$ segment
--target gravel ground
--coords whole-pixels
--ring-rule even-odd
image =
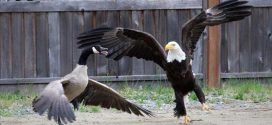
[[[190,102],[187,106],[187,111],[192,120],[191,125],[272,125],[272,102],[257,103],[242,101],[238,101],[234,100],[226,103],[221,102],[210,104],[211,111],[201,111],[199,102]],[[144,106],[152,110],[156,115],[156,117],[140,117],[121,112],[114,110],[110,110],[102,109],[101,112],[95,113],[85,113],[76,111],[77,121],[76,121],[70,125],[137,125],[175,125],[182,125],[182,119],[178,119],[173,116],[173,105],[163,105],[159,108],[155,108],[153,102],[146,102]],[[27,113],[21,115],[17,115],[12,117],[0,117],[0,125],[49,125],[56,124],[55,122],[47,120],[47,116],[40,116],[27,109],[26,110]]]

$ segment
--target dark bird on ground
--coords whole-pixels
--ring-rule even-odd
[[[89,55],[97,53],[106,55],[108,53],[106,48],[105,48],[98,45],[90,47],[84,49],[81,54],[77,64],[73,71],[62,78],[61,79],[50,82],[41,93],[39,97],[36,97],[33,101],[32,106],[33,104],[33,110],[41,115],[48,109],[48,119],[50,120],[53,118],[59,124],[67,123],[67,122],[72,122],[76,120],[75,115],[73,111],[71,103],[72,103],[75,109],[78,109],[81,102],[85,105],[89,105],[100,106],[104,108],[115,108],[129,113],[133,113],[138,116],[142,116],[146,115],[150,116],[154,115],[150,111],[130,102],[123,97],[115,91],[107,86],[101,83],[91,79],[88,79],[87,70],[87,59]]]
[[[83,48],[95,45],[100,45],[109,49],[109,53],[106,57],[116,60],[120,60],[124,56],[140,58],[147,60],[153,61],[166,71],[167,77],[170,82],[175,93],[175,100],[176,106],[174,109],[174,115],[178,117],[183,116],[184,123],[187,124],[190,122],[190,118],[187,115],[185,106],[184,101],[184,96],[188,94],[189,92],[194,91],[204,110],[208,110],[209,109],[205,102],[205,96],[202,90],[196,82],[192,70],[192,66],[191,62],[193,58],[193,54],[198,40],[204,30],[206,26],[212,26],[221,24],[229,22],[241,20],[250,15],[252,6],[246,4],[247,1],[230,0],[221,3],[213,7],[203,11],[185,23],[182,28],[182,35],[181,47],[177,42],[173,41],[169,42],[165,47],[165,50],[153,36],[149,33],[137,30],[119,27],[115,28],[106,27],[94,29],[80,34],[78,38],[78,42],[79,48]]]

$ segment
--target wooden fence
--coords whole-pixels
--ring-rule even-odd
[[[93,0],[91,1],[53,1],[9,2],[0,2],[0,84],[24,83],[39,82],[46,82],[56,77],[60,77],[70,72],[77,62],[80,51],[76,45],[76,38],[79,33],[102,25],[113,26],[119,26],[138,29],[151,33],[164,45],[171,40],[180,41],[181,35],[181,28],[184,23],[196,14],[200,13],[202,6],[202,0],[137,0],[133,1],[129,0]],[[247,76],[252,76],[252,74],[256,74],[261,77],[257,72],[261,72],[266,77],[272,77],[271,71],[272,67],[272,38],[271,34],[272,26],[270,15],[272,14],[272,0],[249,0],[255,6],[252,16],[242,21],[228,24],[222,26],[221,47],[221,69],[222,73],[231,73],[221,75],[227,77],[238,76],[237,73],[246,72]],[[135,78],[157,79],[158,75],[164,77],[164,72],[157,66],[149,61],[126,58],[117,62],[110,60],[98,55],[92,55],[88,61],[89,68],[88,72],[90,76],[116,76],[131,75]],[[194,72],[201,75],[203,71],[203,47],[205,36],[205,32],[197,46],[193,67]],[[124,79],[130,78],[126,76]]]

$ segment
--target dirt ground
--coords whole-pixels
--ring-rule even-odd
[[[188,107],[188,115],[191,117],[192,121],[190,125],[272,125],[272,102],[260,103],[256,103],[240,101],[228,104],[210,104],[212,111],[202,111],[200,108],[200,104],[194,104]],[[88,113],[76,112],[77,120],[70,125],[137,125],[182,125],[182,119],[178,119],[173,116],[173,106],[169,106],[171,107],[160,109],[152,110],[156,115],[156,117],[139,117],[125,113],[113,110],[102,110],[98,113]],[[34,114],[28,114],[30,115],[25,115],[13,117],[2,117],[0,120],[0,125],[49,125],[56,124],[55,122],[47,120],[45,116],[41,116]]]

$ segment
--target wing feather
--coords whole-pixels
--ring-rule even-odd
[[[235,21],[243,19],[248,16],[251,15],[251,11],[249,10],[253,7],[245,4],[249,2],[247,1],[246,1],[230,0],[221,3],[213,7],[201,12],[201,13],[185,23],[183,26],[182,31],[182,45],[183,49],[185,49],[187,53],[188,54],[192,57],[194,50],[199,39],[206,26],[212,26],[233,21]]]
[[[40,96],[35,98],[32,103],[33,109],[33,110],[41,115],[47,110],[48,110],[48,119],[50,120],[53,118],[57,123],[60,118],[64,123],[66,123],[65,119],[66,119],[70,122],[76,121],[75,120],[75,116],[71,106],[67,98],[64,94],[64,90],[63,88],[62,81],[61,80],[57,80],[49,83],[42,92]]]
[[[79,95],[76,99],[80,102],[83,102],[84,105],[89,105],[100,106],[104,108],[113,108],[129,113],[133,113],[138,116],[144,116],[144,114],[149,116],[153,116],[152,112],[137,105],[127,100],[119,94],[119,93],[105,85],[101,83],[91,79],[89,79],[89,81],[88,85],[83,93]]]
[[[82,48],[92,46],[98,44],[104,47],[109,49],[109,55],[106,57],[116,60],[118,60],[125,56],[140,58],[147,60],[153,61],[159,65],[164,69],[165,69],[166,65],[166,54],[163,48],[159,43],[151,34],[144,32],[136,30],[118,27],[116,28],[99,28],[88,31],[80,34],[78,38],[78,42],[79,48]]]

